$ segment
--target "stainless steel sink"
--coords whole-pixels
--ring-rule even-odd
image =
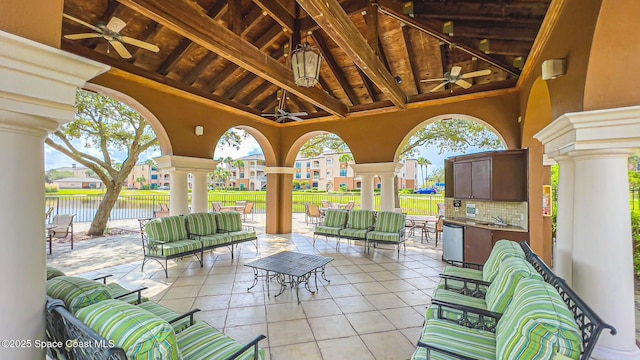
[[[499,228],[506,227],[509,225],[503,224],[487,223],[486,226],[493,227],[497,227]]]

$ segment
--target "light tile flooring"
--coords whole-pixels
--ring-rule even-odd
[[[395,248],[372,249],[370,254],[365,254],[363,244],[355,241],[350,247],[344,239],[338,253],[335,248],[336,240],[319,238],[313,247],[310,226],[305,225],[301,217],[294,218],[294,233],[285,235],[269,235],[260,230],[264,215],[256,219],[259,232],[259,254],[251,243],[242,244],[235,259],[231,259],[227,248],[205,253],[204,268],[192,257],[179,262],[169,261],[169,279],[157,263],[148,262],[143,273],[140,269],[141,251],[137,234],[77,242],[76,250],[70,251],[67,244],[54,244],[54,255],[48,256],[48,263],[68,273],[89,277],[99,274],[114,274],[112,279],[129,288],[148,287],[145,292],[151,299],[179,312],[199,307],[196,319],[207,322],[237,340],[247,342],[260,333],[268,337],[259,344],[266,350],[268,359],[409,359],[415,349],[422,327],[425,311],[444,265],[441,261],[441,245],[435,249],[433,241],[420,245],[420,239],[409,239],[406,250],[402,249],[398,258]],[[275,299],[279,286],[273,281],[268,295],[263,279],[251,291],[246,290],[253,282],[253,270],[243,265],[258,258],[286,250],[325,256],[335,259],[326,266],[326,275],[330,283],[318,280],[319,292],[312,294],[300,287],[301,304],[297,304],[294,291],[289,289]]]

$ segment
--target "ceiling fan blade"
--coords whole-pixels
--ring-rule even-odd
[[[289,116],[305,116],[309,114],[306,112],[297,112],[295,113],[289,113]]]
[[[101,29],[84,21],[81,20],[69,15],[62,13],[63,17],[75,22],[76,22],[89,28],[93,30],[101,33],[102,31]]]
[[[464,80],[460,79],[456,81],[455,84],[462,87],[462,88],[467,89],[471,87],[472,85],[472,84]]]
[[[119,33],[126,25],[126,23],[122,20],[114,16],[109,21],[106,26],[109,30],[115,33]]]
[[[303,119],[296,116],[291,116],[291,115],[287,118],[294,120],[298,122],[302,122],[304,121]]]
[[[264,113],[266,114],[261,114],[261,116],[266,117],[272,117],[276,116],[276,114]]]
[[[120,56],[125,59],[128,59],[132,57],[130,53],[121,42],[115,39],[111,40],[109,40],[109,42]]]
[[[103,37],[103,35],[102,34],[94,33],[82,33],[78,34],[71,34],[63,36],[67,39],[74,40],[79,40],[92,38],[96,38]]]
[[[483,70],[475,71],[463,74],[461,76],[462,79],[470,78],[475,77],[483,76],[491,74],[492,71],[489,69],[485,69]]]
[[[435,92],[439,90],[449,83],[449,82],[446,81],[442,83],[430,90],[430,92]]]
[[[426,82],[439,81],[443,81],[447,79],[443,78],[437,78],[435,79],[428,79],[420,80],[420,82]]]
[[[152,44],[126,36],[120,36],[117,38],[123,42],[129,44],[148,50],[153,52],[157,52],[159,51],[159,47],[153,44]]]
[[[455,77],[459,75],[462,69],[460,66],[453,66],[450,72],[450,75],[453,77]]]

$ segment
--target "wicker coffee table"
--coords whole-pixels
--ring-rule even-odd
[[[295,287],[298,303],[300,303],[299,296],[298,287],[300,283],[304,283],[306,289],[313,294],[318,291],[317,280],[317,270],[321,269],[321,275],[323,280],[330,282],[325,275],[325,265],[333,260],[332,258],[321,256],[285,251],[245,264],[245,265],[254,269],[254,283],[246,290],[248,291],[257,285],[259,277],[265,277],[267,280],[267,293],[269,296],[269,280],[274,277],[280,285],[280,292],[273,297],[281,295],[288,284],[291,288]],[[312,291],[309,285],[310,275],[314,275],[315,285],[315,291]],[[260,274],[262,270],[264,274]]]

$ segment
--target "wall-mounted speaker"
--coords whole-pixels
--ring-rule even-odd
[[[564,75],[566,71],[565,67],[566,65],[566,59],[551,59],[543,62],[542,65],[542,80],[548,80],[555,79],[559,77]]]

